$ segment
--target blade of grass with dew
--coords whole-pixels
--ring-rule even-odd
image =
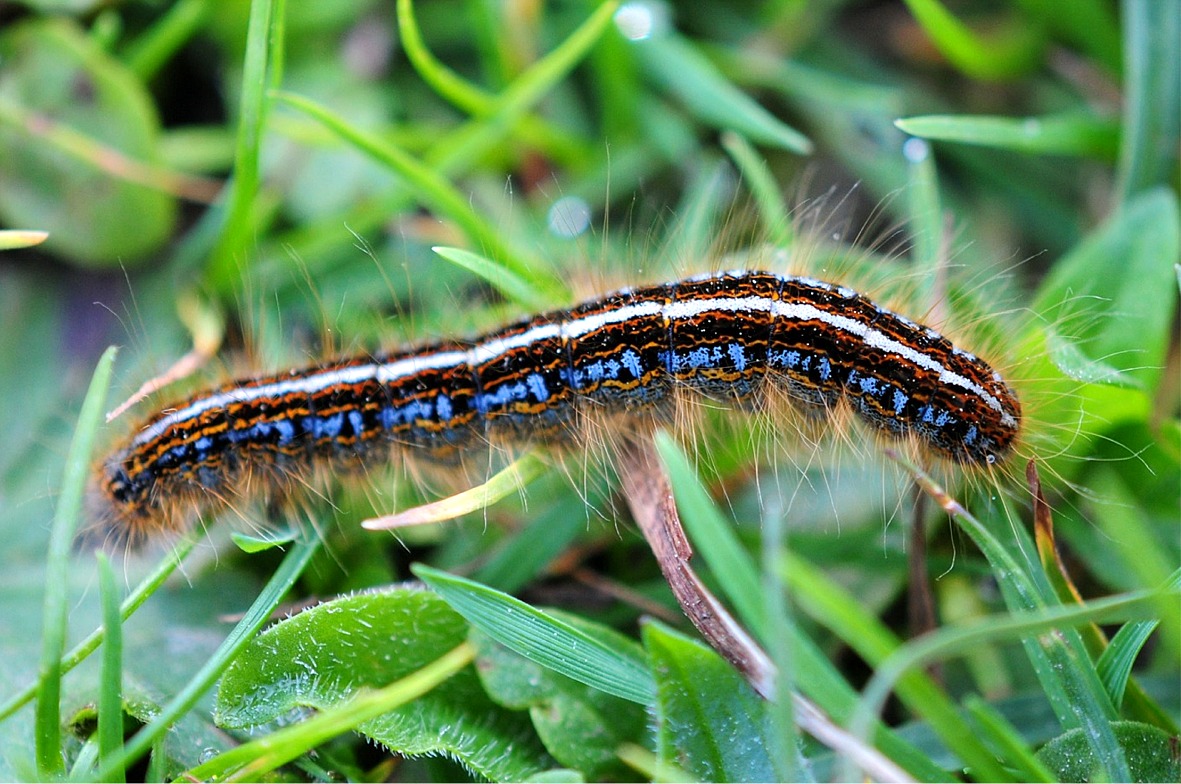
[[[275,572],[238,623],[211,657],[180,693],[164,706],[153,721],[141,728],[124,748],[122,755],[102,766],[96,778],[104,781],[116,769],[127,766],[139,758],[168,732],[173,722],[193,707],[197,700],[209,689],[238,653],[268,621],[271,615],[319,548],[321,542],[314,537],[294,543]]]
[[[921,310],[931,307],[941,299],[936,288],[946,284],[946,275],[940,271],[946,263],[944,212],[938,184],[938,174],[930,144],[920,139],[912,138],[904,142],[902,152],[908,163],[908,184],[905,195],[909,219],[908,226],[914,245],[911,255],[916,265],[914,278],[921,291],[916,293],[917,307]]]
[[[103,623],[107,631],[103,648],[102,675],[98,705],[98,743],[100,764],[104,764],[109,760],[117,758],[122,749],[123,742],[122,671],[123,642],[118,591],[109,559],[101,551],[97,555]],[[122,767],[114,766],[107,782],[125,782],[125,772]]]
[[[1133,621],[1122,626],[1112,638],[1096,663],[1099,676],[1117,709],[1124,701],[1126,691],[1129,697],[1134,696],[1139,715],[1132,718],[1155,724],[1171,734],[1178,734],[1178,728],[1174,720],[1153,701],[1148,698],[1131,678],[1132,667],[1144,645],[1160,623],[1160,619],[1148,621]],[[1181,570],[1177,570],[1168,580],[1166,587],[1175,591],[1181,584]],[[1162,597],[1158,610],[1167,607],[1168,601]],[[1128,705],[1128,715],[1132,712],[1133,705]]]
[[[1072,605],[1051,607],[1039,610],[984,617],[961,625],[943,627],[904,644],[879,663],[863,691],[857,718],[850,724],[863,733],[866,719],[880,713],[890,693],[905,673],[916,671],[935,661],[945,660],[966,654],[980,644],[1022,639],[1062,629],[1093,623],[1121,622],[1142,617],[1150,613],[1157,598],[1153,593],[1141,591]],[[1174,590],[1173,596],[1181,598],[1181,594]]]
[[[83,403],[67,455],[61,483],[62,488],[53,519],[46,560],[41,666],[39,671],[35,720],[35,742],[38,773],[43,778],[56,778],[64,772],[61,737],[60,698],[62,669],[61,662],[66,635],[68,604],[66,592],[71,544],[78,526],[96,433],[100,425],[117,348],[109,347],[98,362]]]
[[[471,624],[515,652],[577,681],[630,701],[647,704],[654,694],[654,681],[641,654],[609,647],[587,634],[508,595],[471,581],[418,564],[411,570],[438,593]]]
[[[993,116],[939,115],[918,116],[899,119],[894,124],[903,132],[926,139],[992,147],[1032,154],[1088,157],[1108,161],[1116,159],[1119,145],[1119,127],[1116,121],[1083,114],[1074,113],[1054,116],[1015,118]]]
[[[255,200],[260,186],[260,149],[269,101],[268,57],[271,52],[272,18],[276,0],[252,0],[250,8],[241,84],[242,88],[237,114],[239,121],[233,173],[223,200],[226,205],[218,241],[209,258],[206,270],[206,281],[215,290],[228,294],[241,277],[238,254],[250,247]]]
[[[1065,729],[1082,728],[1098,759],[1115,780],[1129,779],[1126,759],[1110,725],[1117,715],[1088,655],[1078,632],[1073,629],[1064,629],[1052,634],[1023,639],[1022,643],[1044,690]],[[1056,604],[1057,599],[1036,555],[1036,549],[1020,527],[1008,525],[1004,528],[1014,536],[1010,546],[1006,547],[993,532],[953,499],[922,470],[894,454],[894,459],[906,468],[926,492],[954,517],[960,529],[966,532],[989,562],[1007,606],[1012,612],[1041,610]],[[1024,564],[1018,561],[1011,552],[1022,554]]]

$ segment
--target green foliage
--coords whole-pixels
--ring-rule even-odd
[[[28,2],[6,10],[0,36],[0,503],[0,778],[291,779],[864,779],[851,760],[877,760],[918,780],[1176,780],[1181,685],[1180,550],[1181,412],[1178,391],[1180,5],[1156,0],[860,3],[662,4],[232,0]],[[858,443],[799,444],[791,424],[766,434],[738,416],[702,415],[700,441],[657,435],[657,447],[704,578],[781,671],[780,704],[764,702],[718,654],[695,639],[623,508],[609,451],[589,432],[586,458],[480,456],[458,480],[373,467],[311,496],[297,514],[240,504],[225,520],[112,564],[68,545],[87,515],[87,468],[141,416],[230,371],[274,369],[410,341],[470,335],[533,311],[566,306],[591,285],[677,276],[722,253],[729,263],[776,267],[760,240],[823,273],[852,272],[920,314],[940,315],[1014,361],[1048,498],[1052,534],[1037,530],[1024,484],[937,482]],[[218,360],[103,429],[101,399],[121,400],[207,339],[189,312],[194,301],[229,325]],[[373,533],[358,523],[479,486],[420,515],[469,512],[454,522]],[[957,514],[926,529],[927,561],[911,564],[916,486]],[[937,627],[917,636],[905,624],[908,581],[933,592]],[[832,723],[823,743],[805,725],[804,704]]]

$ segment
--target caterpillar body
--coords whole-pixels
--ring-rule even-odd
[[[445,341],[394,353],[343,359],[324,365],[229,383],[158,412],[98,468],[95,517],[108,535],[136,542],[157,530],[180,530],[195,516],[224,509],[245,480],[269,476],[280,486],[308,468],[329,468],[402,450],[442,458],[478,444],[576,438],[580,419],[597,414],[660,413],[681,393],[695,393],[724,402],[758,407],[772,384],[800,407],[820,412],[846,402],[862,421],[885,435],[913,438],[954,463],[988,466],[1006,457],[1020,435],[1021,406],[1011,387],[991,366],[934,331],[878,305],[852,289],[812,278],[745,270],[701,275],[663,284],[617,291],[570,308],[540,314],[467,342]]]

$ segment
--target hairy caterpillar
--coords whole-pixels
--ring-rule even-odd
[[[582,418],[599,414],[661,414],[683,390],[747,407],[760,405],[771,384],[804,409],[821,412],[846,404],[868,425],[886,435],[913,438],[955,463],[987,466],[1005,458],[1020,435],[1022,420],[1019,400],[1000,374],[938,333],[878,305],[849,288],[808,278],[752,270],[699,275],[674,282],[618,291],[570,308],[541,314],[467,342],[447,341],[387,355],[363,356],[271,376],[235,381],[167,408],[148,420],[133,438],[100,465],[93,514],[108,535],[137,542],[156,530],[179,530],[194,516],[225,507],[243,480],[265,477],[283,489],[306,469],[348,464],[400,450],[443,457],[484,442],[526,442],[543,437],[569,441]]]

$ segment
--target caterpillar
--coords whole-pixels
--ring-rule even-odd
[[[758,407],[773,385],[800,409],[822,413],[845,403],[871,428],[890,437],[912,437],[952,463],[990,467],[1011,453],[1022,426],[1021,406],[1011,386],[989,364],[932,330],[877,304],[848,287],[808,277],[744,270],[705,274],[651,286],[620,290],[569,308],[542,313],[469,341],[448,340],[394,353],[354,357],[274,375],[237,380],[168,407],[146,421],[130,440],[99,465],[91,514],[106,535],[136,543],[158,530],[182,530],[195,517],[225,509],[245,480],[268,477],[280,488],[307,469],[343,467],[397,450],[443,459],[480,444],[575,438],[581,417],[667,411],[678,394],[693,393],[740,407]]]

